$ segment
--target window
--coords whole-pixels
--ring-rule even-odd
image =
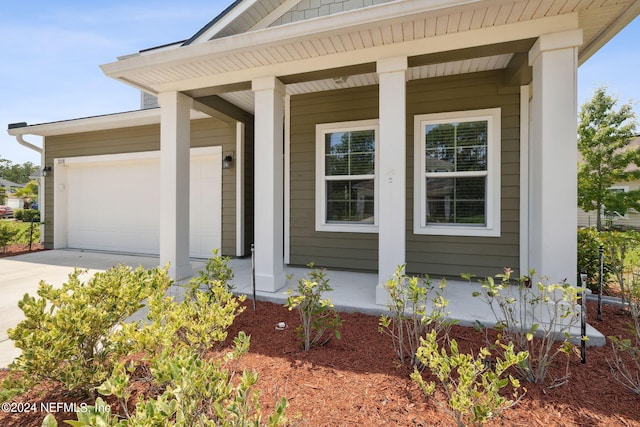
[[[414,118],[415,145],[414,220],[414,233],[419,234],[484,236],[500,236],[500,108],[482,110],[420,115]]]
[[[378,120],[362,121],[316,125],[316,231],[377,232],[377,169],[375,156],[377,150]]]

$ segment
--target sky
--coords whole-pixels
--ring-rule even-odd
[[[39,155],[34,151],[20,145],[6,131],[8,123],[23,122],[34,124],[134,110],[140,107],[140,92],[103,74],[98,65],[116,61],[117,57],[136,52],[140,50],[189,38],[230,4],[232,0],[95,0],[79,2],[75,0],[3,0],[0,18],[0,53],[2,57],[0,68],[0,157],[16,163],[40,163]],[[640,77],[640,17],[636,19],[578,69],[578,106],[591,98],[596,88],[606,85],[610,94],[618,98],[620,103],[632,103],[640,119]],[[26,140],[41,146],[41,136],[26,136]]]

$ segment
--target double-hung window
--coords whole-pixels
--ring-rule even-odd
[[[368,232],[377,232],[377,203],[376,155],[378,139],[378,120],[366,120],[362,121],[322,124],[316,125],[316,230],[321,231]]]
[[[420,115],[414,117],[415,145],[414,220],[414,233],[419,234],[484,236],[500,236],[500,108],[491,109]]]

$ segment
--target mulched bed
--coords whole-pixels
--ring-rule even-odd
[[[435,402],[427,399],[408,377],[409,369],[399,365],[387,336],[378,332],[378,317],[357,313],[341,314],[344,320],[341,340],[333,339],[326,345],[307,352],[301,351],[294,328],[298,321],[297,314],[280,305],[259,301],[255,312],[247,301],[244,312],[238,316],[229,331],[228,343],[241,329],[251,336],[250,352],[240,360],[240,367],[256,370],[259,374],[258,387],[264,414],[271,412],[277,399],[284,395],[289,401],[288,416],[293,426],[453,426],[453,419]],[[525,383],[526,395],[516,406],[506,411],[501,419],[493,420],[487,425],[524,426],[640,426],[640,397],[626,390],[612,378],[607,360],[612,354],[610,347],[588,349],[587,364],[581,364],[578,355],[570,359],[570,383],[554,388]],[[15,402],[60,402],[91,403],[68,394],[59,384],[46,383],[18,398]],[[592,324],[607,336],[625,334],[625,324],[629,319],[617,307],[603,306],[603,322],[592,320]],[[16,414],[0,413],[0,426],[39,426],[45,414],[41,412]],[[478,348],[483,342],[483,334],[471,328],[454,327],[452,333],[463,351]],[[59,412],[54,414],[58,420],[74,419],[74,414]],[[589,303],[589,318],[595,319],[596,303]],[[143,384],[133,384],[134,388],[149,395]],[[284,321],[289,327],[280,331],[274,327]],[[0,371],[0,378],[7,374]],[[114,401],[111,408],[118,408]]]
[[[4,257],[8,257],[32,252],[36,252],[40,251],[45,250],[44,245],[40,243],[33,243],[30,248],[28,244],[12,244],[0,249],[0,258]]]

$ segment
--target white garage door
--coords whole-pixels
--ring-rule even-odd
[[[95,156],[78,159],[68,159],[65,165],[66,181],[63,185],[66,201],[66,211],[67,247],[144,254],[159,254],[160,200],[160,168],[159,153],[138,153],[137,155]],[[209,258],[212,249],[221,247],[221,151],[220,146],[191,150],[190,213],[190,257]]]

